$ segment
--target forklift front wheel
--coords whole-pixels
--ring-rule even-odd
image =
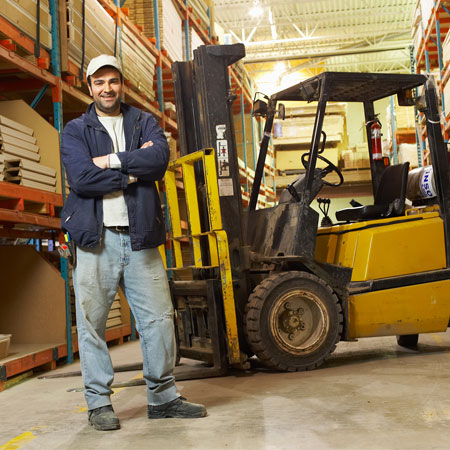
[[[247,340],[257,357],[268,366],[279,370],[296,371],[313,369],[319,366],[334,350],[340,338],[343,326],[343,318],[342,309],[337,297],[326,283],[316,276],[306,272],[290,271],[270,276],[258,285],[250,296],[246,307],[245,324]]]

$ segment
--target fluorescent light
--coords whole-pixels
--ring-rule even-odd
[[[263,10],[261,6],[259,4],[255,4],[249,11],[249,15],[253,18],[258,18],[263,14]]]

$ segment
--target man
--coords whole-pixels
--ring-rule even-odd
[[[75,267],[73,272],[79,349],[88,413],[88,423],[98,430],[113,430],[121,427],[111,405],[111,386],[114,374],[105,339],[106,320],[118,286],[122,287],[135,318],[143,355],[143,370],[147,388],[148,418],[178,417],[186,419],[206,416],[205,406],[186,402],[177,392],[173,374],[175,355],[173,312],[165,270],[157,248],[165,239],[165,231],[159,196],[154,182],[162,178],[168,165],[169,151],[165,136],[152,115],[121,102],[123,83],[121,65],[114,56],[101,55],[91,60],[86,71],[89,91],[94,101],[82,116],[68,123],[63,131],[61,153],[71,190],[62,212],[62,227],[77,246]]]

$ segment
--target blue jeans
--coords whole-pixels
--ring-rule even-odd
[[[111,404],[110,396],[114,373],[105,338],[105,331],[107,316],[119,285],[124,292],[136,321],[136,328],[139,333],[143,359],[143,375],[147,385],[148,405],[160,405],[173,400],[179,396],[176,390],[173,372],[175,361],[175,342],[172,304],[165,270],[158,249],[149,249],[138,251],[131,251],[130,236],[126,233],[121,233],[104,228],[102,241],[94,248],[77,248],[77,262],[73,274],[76,303],[76,312],[79,350],[86,400],[89,410]]]

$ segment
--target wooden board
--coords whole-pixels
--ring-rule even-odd
[[[6,143],[4,143],[0,145],[0,149],[4,154],[8,154],[13,156],[14,157],[18,157],[28,159],[37,162],[41,161],[40,160],[40,156],[38,153],[32,152],[16,146]]]
[[[57,269],[38,254],[32,246],[0,246],[0,282],[1,290],[0,313],[0,329],[3,333],[12,334],[11,344],[43,344],[53,342],[65,342],[65,288],[64,281]]]
[[[0,124],[13,129],[20,131],[22,133],[30,135],[28,136],[33,136],[35,131],[31,128],[25,126],[21,123],[12,120],[7,117],[0,115]]]
[[[184,35],[182,31],[182,19],[178,8],[173,4],[172,0],[159,0],[158,4],[159,32],[161,47],[167,51],[168,55],[173,61],[184,60],[183,45]],[[130,20],[142,27],[144,35],[151,38],[156,38],[156,30],[154,20],[154,13],[153,2],[146,0],[129,0],[126,5],[129,9],[130,13]]]
[[[13,100],[9,101],[0,102],[0,114],[29,128],[34,130],[34,135],[37,139],[40,148],[39,152],[40,158],[39,162],[44,166],[51,168],[56,171],[56,180],[57,178],[56,192],[61,194],[61,167],[59,145],[59,132],[51,125],[39,114],[26,103],[22,100]]]
[[[22,140],[23,139],[18,139],[11,135],[1,133],[0,136],[0,141],[4,144],[9,144],[16,147],[21,148],[25,150],[37,153],[39,152],[39,146],[30,143]]]
[[[57,187],[46,184],[31,180],[23,178],[21,178],[14,181],[13,182],[14,184],[18,184],[19,185],[42,190],[50,192],[55,192]],[[4,181],[10,181],[8,180],[4,179],[6,180]]]
[[[27,143],[35,145],[37,141],[38,140],[34,137],[9,127],[2,125],[0,125],[0,135],[3,135],[10,136],[17,139],[27,142]]]
[[[18,159],[13,160],[6,160],[5,164],[6,168],[18,167],[23,169],[45,175],[56,179],[56,170],[31,161]]]
[[[304,169],[301,160],[302,155],[309,152],[309,150],[295,150],[293,151],[290,150],[286,151],[276,151],[276,168],[281,171],[292,170],[300,170]],[[325,149],[322,155],[323,156],[337,166],[338,162],[339,152],[335,149]],[[319,168],[324,168],[328,164],[321,160],[317,159],[317,164],[315,165]]]
[[[56,182],[55,177],[51,177],[31,171],[28,171],[24,169],[16,167],[12,167],[5,170],[5,175],[6,181],[14,181],[9,179],[13,177],[15,182],[18,179],[24,179],[34,181],[40,183],[47,184],[55,188]]]
[[[121,50],[124,79],[130,81],[133,87],[153,101],[155,100],[154,81],[156,58],[144,48],[142,44],[130,29],[124,23],[122,27],[121,42]],[[85,40],[85,68],[91,59],[103,53],[113,54],[114,50],[115,27],[113,19],[109,16],[96,0],[86,0]],[[69,0],[67,4],[68,19],[67,23],[68,37],[68,55],[77,65],[81,65],[82,51],[82,0]]]
[[[0,0],[0,15],[16,26],[20,30],[33,39],[36,39],[36,30],[37,26],[36,15],[37,9],[36,2],[32,0]],[[49,12],[48,1],[40,1],[40,41],[42,46],[49,50],[52,48],[51,30],[51,17]]]
[[[85,11],[85,63],[88,64],[91,59],[103,53],[108,54],[113,54],[114,50],[114,24],[113,20],[95,0],[87,0]],[[67,7],[69,46],[69,56],[79,64],[81,63],[82,49],[82,5],[80,0],[69,0]]]
[[[69,70],[68,59],[68,47],[67,16],[66,0],[57,0],[58,2],[59,25],[60,41],[60,58],[61,72],[66,72]]]

